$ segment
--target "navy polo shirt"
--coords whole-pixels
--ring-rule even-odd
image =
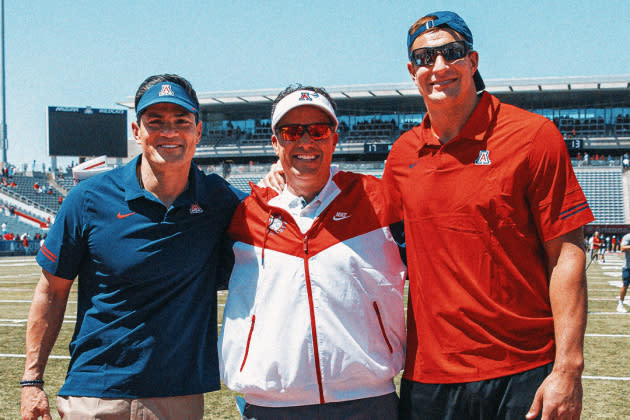
[[[135,174],[139,157],[128,164],[81,182],[70,191],[61,208],[37,259],[42,268],[59,277],[73,280],[78,274],[78,303],[76,327],[70,346],[71,359],[66,380],[58,395],[116,398],[144,398],[196,394],[220,389],[217,353],[217,317],[216,286],[226,279],[232,264],[224,234],[239,200],[226,182],[216,175],[205,175],[192,164],[189,176],[189,186],[168,209],[153,195],[140,187]]]

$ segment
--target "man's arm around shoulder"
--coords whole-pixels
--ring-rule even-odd
[[[584,366],[583,347],[587,316],[587,291],[585,269],[585,254],[583,248],[583,236],[582,227],[544,243],[548,261],[548,271],[550,276],[549,289],[551,306],[554,322],[556,353],[553,370],[538,389],[527,417],[528,419],[533,418],[542,410],[542,420],[555,419],[579,419],[582,407],[582,388],[581,377]]]
[[[26,334],[26,358],[24,375],[22,379],[26,381],[43,379],[44,372],[49,355],[56,340],[62,324],[70,289],[72,285],[72,281],[55,276],[43,270],[35,290],[32,303],[29,311]],[[48,399],[43,389],[37,386],[26,386],[22,388],[21,401],[21,415],[23,420],[37,419],[41,416],[44,420],[51,419]]]

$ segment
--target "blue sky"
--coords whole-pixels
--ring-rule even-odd
[[[485,79],[626,75],[630,74],[630,4],[626,1],[434,1],[280,1],[104,0],[100,1],[28,0],[5,2],[6,105],[9,144],[8,159],[12,164],[49,162],[47,155],[47,106],[117,107],[116,103],[134,94],[142,80],[152,74],[168,72],[180,74],[190,80],[198,92],[250,89],[281,89],[293,81],[325,86],[398,82],[410,80],[406,71],[406,29],[418,18],[434,10],[454,10],[463,17],[473,32],[475,48],[480,54],[480,71]]]

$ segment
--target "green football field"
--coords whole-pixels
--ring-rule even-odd
[[[586,366],[583,377],[584,395],[583,419],[630,419],[630,364],[629,360],[630,342],[630,313],[622,314],[616,312],[617,298],[621,281],[621,255],[608,255],[604,264],[593,263],[588,269],[589,313],[585,347]],[[27,317],[31,299],[40,271],[33,258],[17,257],[13,258],[0,258],[0,419],[19,419],[20,391],[18,383],[23,372],[24,358],[24,339]],[[59,419],[54,407],[55,396],[63,381],[68,363],[68,344],[74,328],[76,305],[76,284],[70,297],[63,326],[45,373],[46,388],[53,410],[53,419]],[[238,419],[234,401],[235,394],[224,388],[223,390],[205,395],[205,419]],[[224,292],[219,295],[219,320],[221,320],[226,296]]]

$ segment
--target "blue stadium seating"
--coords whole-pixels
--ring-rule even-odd
[[[60,207],[59,198],[62,194],[54,188],[50,187],[50,193],[48,193],[50,182],[46,176],[42,174],[30,176],[20,174],[10,178],[18,185],[13,188],[5,186],[0,186],[1,191],[18,198],[25,202],[45,211],[50,211],[56,213]],[[39,192],[33,188],[36,182],[40,187]]]
[[[26,232],[32,240],[37,233],[43,233],[42,229],[23,222],[19,220],[16,216],[9,216],[0,213],[0,224],[6,223],[7,227],[7,232],[11,232],[17,235],[21,235]]]
[[[252,191],[249,185],[250,181],[255,184],[259,182],[262,177],[261,175],[236,175],[228,178],[227,181],[234,187],[248,194]]]
[[[624,212],[624,202],[623,171],[621,167],[592,167],[575,167],[576,176],[582,187],[596,219],[595,224],[624,224],[626,220]],[[18,189],[2,187],[3,191],[10,193],[15,197],[16,193],[25,198],[25,202],[37,203],[37,207],[51,209],[56,213],[59,207],[57,200],[61,194],[53,188],[53,194],[37,193],[33,190],[33,184],[36,180],[41,185],[48,185],[47,179],[42,176],[35,177],[16,175],[15,179],[18,185]],[[380,177],[382,170],[382,163],[376,164],[372,162],[339,162],[340,169],[354,171],[373,175]],[[250,193],[249,182],[258,183],[263,176],[265,172],[260,173],[254,173],[233,175],[228,178],[228,182],[236,188],[246,193]],[[69,176],[64,180],[57,180],[64,189],[69,190],[73,185],[72,180]],[[17,228],[21,232],[25,231],[29,232],[37,230],[27,225]]]
[[[576,176],[584,192],[596,219],[594,223],[599,224],[625,224],[624,207],[623,174],[622,168],[575,168]]]

